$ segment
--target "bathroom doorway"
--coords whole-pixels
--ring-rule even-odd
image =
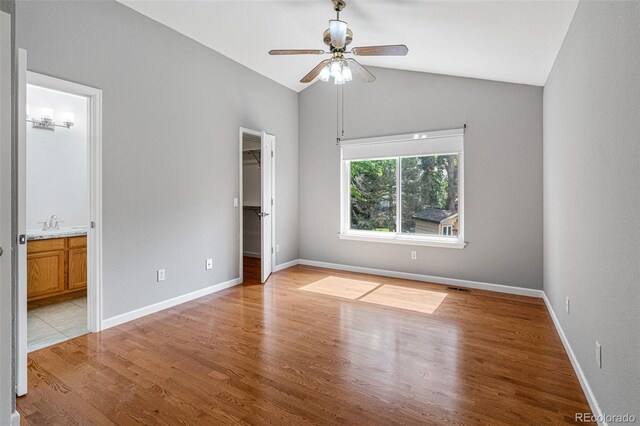
[[[78,337],[101,328],[101,274],[100,201],[101,195],[100,148],[101,94],[100,90],[26,70],[26,52],[20,49],[18,64],[18,223],[18,239],[17,356],[16,369],[17,395],[24,395],[27,390],[26,363],[29,352]]]
[[[239,142],[240,150],[240,208],[240,276],[243,281],[265,283],[272,271],[276,256],[275,227],[275,136],[262,132],[240,128],[240,138]]]

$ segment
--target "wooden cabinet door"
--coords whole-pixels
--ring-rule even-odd
[[[68,250],[69,274],[69,289],[75,289],[86,288],[87,284],[87,251],[85,246],[81,248],[72,248]]]
[[[35,253],[27,255],[27,295],[28,299],[32,298],[60,292],[65,290],[65,254],[64,250]]]

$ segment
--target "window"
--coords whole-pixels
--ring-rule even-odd
[[[346,239],[464,248],[463,231],[463,130],[455,130],[346,141],[342,141],[342,200],[341,204],[342,226],[340,237]]]

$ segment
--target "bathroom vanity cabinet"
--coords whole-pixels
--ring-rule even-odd
[[[27,242],[27,299],[30,306],[46,304],[50,302],[80,297],[86,294],[87,280],[87,253],[86,236],[76,236],[72,237],[44,239]]]

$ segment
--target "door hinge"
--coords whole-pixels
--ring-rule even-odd
[[[271,200],[271,204],[273,207],[274,203],[274,201],[272,198]]]
[[[272,246],[271,248],[271,252],[273,255],[274,251],[274,249]]]
[[[96,224],[95,225],[95,221],[91,221],[90,224],[90,228],[93,228],[91,229],[95,228]]]
[[[271,152],[271,156],[273,159],[274,155],[274,153],[272,150]]]

